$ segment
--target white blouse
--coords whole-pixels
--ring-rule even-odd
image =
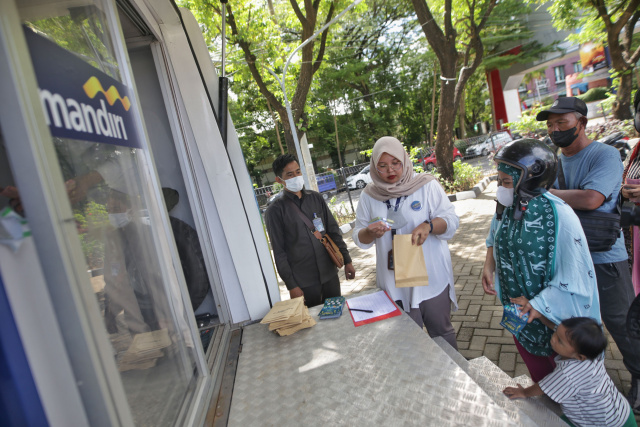
[[[380,289],[385,290],[394,301],[401,300],[406,312],[411,308],[418,308],[420,302],[436,297],[449,285],[449,295],[455,312],[457,308],[451,258],[447,241],[452,238],[459,225],[459,219],[452,204],[437,180],[432,180],[409,196],[401,199],[398,209],[407,221],[407,224],[397,230],[396,234],[411,234],[415,228],[426,220],[442,218],[447,224],[447,231],[441,235],[429,234],[423,245],[424,256],[428,277],[428,285],[408,288],[396,288],[395,283],[394,271],[387,268],[388,253],[392,248],[392,233],[389,231],[369,244],[363,243],[359,240],[358,234],[373,218],[380,217],[384,218],[388,216],[388,208],[385,202],[379,201],[362,192],[358,204],[355,227],[353,231],[353,240],[359,248],[367,249],[376,243],[376,261],[377,285]],[[396,206],[397,199],[391,199],[389,202],[392,207]]]

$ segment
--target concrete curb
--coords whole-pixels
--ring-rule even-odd
[[[492,176],[486,177],[473,187],[473,189],[471,190],[460,192],[454,194],[448,195],[449,201],[453,202],[461,200],[470,199],[478,197],[486,188],[490,182],[497,179],[497,174]]]

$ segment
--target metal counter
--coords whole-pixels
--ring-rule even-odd
[[[317,315],[321,307],[311,308],[310,313],[319,324],[289,336],[279,337],[264,324],[250,325],[244,329],[229,418],[229,426],[323,426],[327,425],[372,426],[406,425],[469,426],[499,426],[514,425],[505,412],[406,314],[355,328],[346,306],[340,319],[318,320]]]

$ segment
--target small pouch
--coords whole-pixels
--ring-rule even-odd
[[[521,317],[521,306],[516,304],[506,304],[504,308],[502,320],[499,324],[502,326],[508,331],[517,337],[522,329],[526,326],[529,317],[529,313],[527,313]]]

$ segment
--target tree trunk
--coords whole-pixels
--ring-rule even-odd
[[[613,103],[612,110],[614,118],[621,120],[625,120],[634,118],[631,112],[631,103],[632,81],[633,74],[631,70],[630,70],[620,76],[620,84],[616,98],[616,101]]]
[[[436,145],[436,155],[439,172],[444,180],[453,181],[453,150],[454,128],[456,112],[455,105],[451,105],[455,95],[455,82],[442,81],[441,84]],[[455,62],[452,67],[454,71],[453,73],[448,73],[448,75],[455,75]],[[449,68],[443,66],[442,69]]]
[[[281,153],[281,154],[285,154],[284,148],[283,148],[281,140],[277,119],[271,107],[271,105],[267,99],[267,106],[275,125],[275,130],[278,143]]]
[[[463,90],[460,102],[459,115],[459,117],[460,139],[464,139],[466,136],[466,130],[465,125],[466,127],[465,118],[465,93]]]
[[[434,125],[435,117],[436,95],[437,90],[436,75],[437,70],[436,65],[434,62],[433,71],[433,91],[432,98],[431,119],[430,136],[429,145],[432,146],[435,144],[434,139]]]
[[[287,149],[287,153],[297,156],[297,152],[294,141],[290,124],[286,111],[285,109],[284,114],[278,111],[283,127]],[[298,132],[298,140],[301,138],[302,134],[301,132]]]

